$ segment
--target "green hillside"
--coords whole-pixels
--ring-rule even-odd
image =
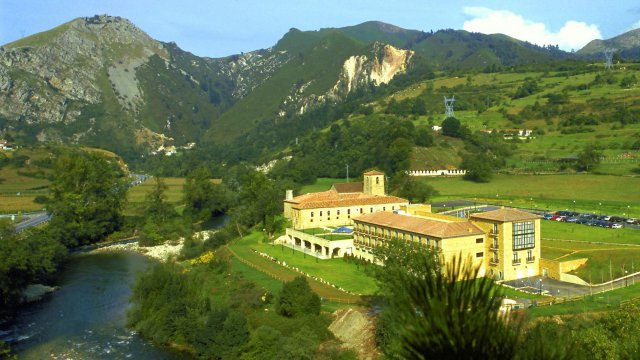
[[[316,32],[303,32],[293,29],[276,46],[277,51],[297,51],[297,56],[286,64],[272,77],[246,97],[240,100],[219,119],[213,123],[207,135],[215,142],[227,143],[254,127],[261,121],[273,121],[277,118],[279,110],[286,110],[281,107],[287,97],[292,96],[304,97],[312,94],[321,95],[325,93],[336,83],[344,61],[350,56],[363,53],[365,49],[360,43],[354,41],[338,31],[326,31],[321,34]],[[299,109],[288,109],[290,113]]]

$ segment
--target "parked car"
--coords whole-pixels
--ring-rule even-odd
[[[637,223],[638,220],[639,222],[639,219],[634,218],[630,218],[626,220],[627,223],[632,224]]]
[[[602,217],[602,220],[608,221],[612,218],[611,217],[610,215],[606,215]]]
[[[614,229],[619,229],[623,227],[623,225],[619,223],[614,223],[609,226]]]
[[[556,215],[552,214],[544,214],[543,217],[545,220],[549,220],[553,218]]]
[[[579,220],[578,219],[577,217],[571,217],[567,218],[563,221],[570,223],[575,223]]]

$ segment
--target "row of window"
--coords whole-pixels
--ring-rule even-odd
[[[326,215],[327,217],[331,216],[331,210],[326,210]],[[359,214],[363,214],[364,213],[364,209],[363,208],[359,208]],[[370,207],[368,212],[373,213],[374,211],[374,207]],[[339,216],[341,213],[340,209],[336,209],[336,214]],[[314,211],[310,211],[310,217],[313,218],[314,216]],[[347,209],[347,215],[351,215],[351,209]],[[321,217],[323,216],[323,212],[321,209],[319,212],[319,216]],[[395,210],[395,206],[391,206],[391,211]],[[382,211],[386,211],[386,207],[382,207]],[[358,212],[358,209],[356,209],[356,212]]]
[[[526,260],[529,261],[534,261],[535,259],[534,255],[533,254],[533,250],[527,250],[526,255]],[[522,262],[518,252],[514,252],[512,260],[514,264]],[[493,252],[492,262],[497,263],[499,262],[498,252]]]

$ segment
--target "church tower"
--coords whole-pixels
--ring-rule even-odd
[[[364,173],[364,179],[363,192],[366,194],[382,196],[385,196],[384,173],[379,171],[374,170]]]

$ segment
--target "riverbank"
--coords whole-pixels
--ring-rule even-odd
[[[120,243],[104,246],[86,252],[90,254],[105,252],[124,251],[133,251],[145,256],[164,262],[174,259],[179,255],[184,243],[184,237],[177,240],[170,240],[162,244],[154,246],[140,246],[138,241],[134,241],[125,243]],[[214,231],[203,231],[194,233],[194,237],[198,238],[203,241],[205,241],[216,232]]]

